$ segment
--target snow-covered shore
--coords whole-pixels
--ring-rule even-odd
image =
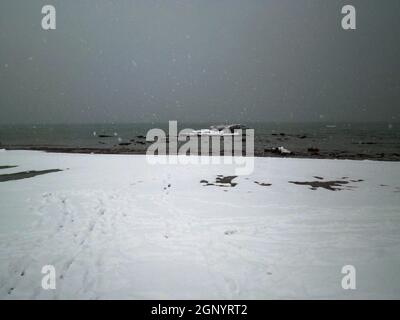
[[[111,299],[115,298],[132,299],[214,299],[387,298],[400,298],[400,162],[385,162],[338,160],[255,158],[255,172],[248,176],[239,176],[224,184],[224,177],[233,176],[232,165],[149,165],[143,155],[89,155],[48,153],[32,151],[2,151],[0,155],[0,173],[4,181],[0,182],[0,299]],[[41,267],[54,264],[57,274],[57,290],[43,290]],[[343,265],[352,265],[356,268],[357,290],[342,290]],[[13,173],[52,169],[63,170],[13,181]]]

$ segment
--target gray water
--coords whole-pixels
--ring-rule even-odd
[[[255,129],[255,155],[260,156],[278,156],[270,153],[269,149],[282,146],[293,152],[293,156],[306,157],[359,159],[400,160],[400,123],[376,123],[246,123],[247,127]],[[144,152],[149,144],[142,136],[146,136],[147,131],[153,128],[162,128],[168,135],[168,123],[146,123],[142,124],[99,124],[45,125],[0,125],[0,148],[20,149],[39,149],[50,150],[64,147],[68,151],[79,151],[79,149],[90,149],[95,152],[105,151],[119,153],[139,153]],[[186,128],[198,129],[206,128],[216,123],[178,123],[178,130]],[[104,134],[108,137],[100,137]]]

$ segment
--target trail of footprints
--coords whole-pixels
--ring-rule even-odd
[[[45,193],[39,206],[31,209],[40,213],[41,217],[34,228],[46,228],[42,235],[29,243],[29,249],[24,247],[19,250],[25,254],[17,258],[10,256],[9,270],[9,274],[1,278],[0,285],[0,297],[12,297],[13,294],[27,275],[31,275],[40,272],[41,268],[39,261],[44,254],[47,260],[46,263],[56,266],[58,280],[64,280],[78,256],[87,250],[94,250],[90,243],[92,237],[102,235],[108,234],[111,228],[115,228],[115,221],[104,221],[107,212],[101,197],[95,194],[92,196],[97,199],[97,204],[88,208],[77,208],[73,206],[65,195],[55,195],[51,193]],[[40,282],[38,282],[38,289],[34,290],[34,294],[31,298],[35,299],[40,292]],[[19,235],[14,241],[21,242],[21,245],[28,241],[23,241],[23,235]],[[62,281],[58,283],[58,287],[62,288]],[[40,280],[40,275],[36,277]],[[86,195],[92,200],[91,196]],[[76,193],[71,195],[75,197]],[[32,234],[36,233],[32,230]]]
[[[91,243],[92,238],[99,241],[99,237],[106,236],[105,242],[117,232],[116,227],[117,219],[127,219],[126,211],[120,209],[121,200],[129,202],[133,199],[121,199],[117,192],[110,195],[103,191],[89,191],[84,195],[72,192],[59,195],[50,193],[43,194],[41,203],[38,207],[31,209],[38,211],[41,215],[37,225],[48,230],[33,241],[19,237],[18,241],[24,246],[20,251],[27,254],[15,259],[10,259],[8,274],[0,278],[0,297],[11,297],[24,279],[36,272],[37,266],[40,260],[36,257],[46,254],[52,260],[47,262],[58,267],[58,278],[64,281],[80,253],[90,254],[94,247]],[[311,189],[323,188],[331,191],[344,190],[339,187],[345,186],[345,190],[356,188],[349,183],[362,183],[362,179],[351,179],[347,177],[342,177],[336,181],[327,181],[318,176],[314,176],[314,181],[306,181],[288,182],[294,184],[307,186]],[[172,229],[169,219],[182,221],[186,219],[182,212],[176,211],[169,195],[172,189],[171,176],[167,175],[162,181],[162,200],[170,211],[165,218],[166,230],[164,235],[165,239],[169,239]],[[215,183],[210,183],[205,180],[200,181],[204,185],[217,185],[235,187],[239,182],[233,182],[236,176],[226,176],[218,175]],[[95,275],[89,273],[87,268],[82,276],[84,290],[88,292],[95,282]],[[101,268],[102,255],[96,252],[96,259],[92,262],[94,268]],[[223,235],[227,237],[233,237],[238,233],[238,229],[230,229],[225,231]],[[32,298],[37,298],[41,294],[40,283],[38,283],[38,287],[34,290]],[[264,187],[270,187],[271,183],[260,181],[252,181],[258,185]],[[49,243],[59,250],[66,250],[63,252],[53,251],[49,254],[48,249]],[[112,205],[113,211],[108,213],[104,200],[111,201],[106,205]],[[88,203],[85,207],[76,207],[78,203]],[[394,192],[400,192],[400,187],[395,187]],[[382,184],[378,187],[391,188],[389,186]],[[74,199],[74,205],[70,202],[69,197]],[[138,182],[130,185],[131,187],[142,182]],[[63,285],[61,280],[59,288]],[[30,247],[28,251],[26,246]]]

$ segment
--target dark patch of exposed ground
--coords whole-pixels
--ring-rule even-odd
[[[342,190],[342,188],[339,188],[349,183],[349,181],[339,180],[335,181],[308,181],[303,182],[295,181],[290,181],[288,182],[293,184],[300,185],[309,185],[311,190],[317,190],[317,188],[321,188],[326,189],[331,191],[335,191]]]
[[[27,171],[9,174],[4,174],[0,175],[0,182],[2,182],[18,180],[30,178],[40,175],[62,171],[63,170],[57,169],[49,169],[51,170],[31,171]]]
[[[357,183],[365,181],[361,179],[355,180],[356,179],[346,180],[344,179],[349,179],[348,177],[344,177],[340,178],[343,180],[322,181],[324,178],[316,176],[313,177],[319,180],[317,181],[289,181],[289,184],[290,183],[298,185],[305,185],[310,186],[311,191],[312,190],[316,190],[319,188],[321,188],[332,191],[346,190],[350,190],[357,187],[353,186],[349,186],[349,182]]]
[[[257,182],[259,181],[255,181],[253,182],[261,186],[270,186],[273,185],[269,183]]]
[[[6,169],[18,167],[15,165],[10,165],[12,166],[7,165],[5,166],[0,166],[0,169]]]
[[[216,177],[216,181],[213,183],[212,183],[207,180],[201,180],[200,183],[201,183],[205,186],[210,186],[229,187],[234,187],[238,184],[232,181],[238,176],[227,176],[219,175]]]
[[[400,161],[400,153],[391,152],[381,153],[372,152],[366,153],[367,154],[348,151],[332,150],[319,150],[319,148],[298,149],[290,150],[291,146],[288,146],[289,150],[294,151],[290,154],[283,154],[272,152],[270,147],[262,146],[255,150],[254,151],[254,157],[279,157],[302,158],[325,159],[339,159],[362,160],[389,161]],[[103,139],[97,142],[101,145],[105,147],[72,147],[64,146],[42,145],[2,145],[2,148],[9,150],[36,150],[59,153],[104,154],[146,154],[146,150],[145,147],[148,141],[143,141],[138,137],[129,141],[134,142],[131,146],[125,145],[120,146],[118,145],[114,146],[106,144],[103,140],[108,141],[111,139]],[[116,136],[108,135],[99,135],[98,138],[113,138]],[[199,150],[199,155],[202,155],[201,150]],[[209,151],[206,155],[212,154]],[[224,155],[223,151],[221,151],[221,155]],[[245,156],[245,151],[243,151],[243,155]],[[298,137],[301,139],[302,135]],[[287,134],[284,138],[287,138]]]

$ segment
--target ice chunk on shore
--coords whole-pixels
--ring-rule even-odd
[[[279,148],[278,146],[278,151],[282,154],[289,154],[293,153],[291,151],[287,149],[282,146],[280,146]]]

